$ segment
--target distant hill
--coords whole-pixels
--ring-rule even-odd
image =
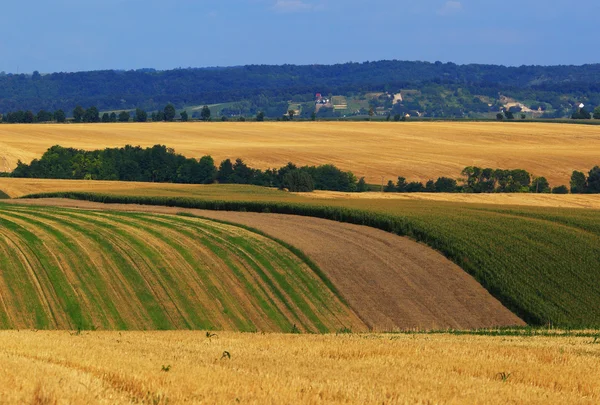
[[[374,92],[388,92],[393,95],[401,90],[415,90],[419,96],[410,100],[413,104],[405,107],[426,116],[462,116],[497,111],[502,96],[522,103],[527,107],[565,117],[575,105],[583,102],[593,107],[600,104],[600,64],[577,66],[532,66],[510,67],[489,65],[395,61],[380,61],[329,65],[285,65],[279,66],[259,65],[219,68],[162,70],[144,69],[133,71],[112,70],[70,73],[0,75],[0,113],[19,110],[53,110],[62,109],[69,112],[78,104],[84,107],[95,106],[102,111],[132,109],[138,107],[148,110],[162,109],[169,102],[179,108],[194,105],[238,102],[242,104],[224,114],[254,114],[257,110],[267,111],[267,115],[276,116],[286,111],[289,102],[302,103],[314,102],[314,94],[352,96]]]

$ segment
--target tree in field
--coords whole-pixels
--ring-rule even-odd
[[[100,122],[100,117],[98,109],[94,106],[93,106],[84,111],[83,122],[90,123],[95,123]]]
[[[504,120],[504,115],[502,113],[498,113],[496,114],[496,118],[499,122],[500,121]]]
[[[535,193],[550,193],[551,189],[549,183],[545,177],[538,177],[533,180],[530,186],[530,192]]]
[[[54,120],[58,123],[62,123],[66,122],[66,115],[62,109],[60,109],[54,112]]]
[[[76,106],[76,107],[73,111],[73,121],[76,123],[81,123],[83,119],[85,112],[85,110],[80,106]]]
[[[184,110],[180,113],[181,121],[183,122],[187,122],[189,118],[188,115],[187,111],[185,110]]]
[[[369,189],[368,185],[367,185],[364,177],[361,177],[358,182],[356,187],[356,191],[359,192],[367,192]]]
[[[231,183],[233,180],[234,171],[233,170],[233,165],[230,159],[225,159],[227,160],[222,161],[219,167],[217,178],[219,183],[224,184]]]
[[[389,180],[383,191],[386,192],[395,192],[396,190],[396,188],[392,180]]]
[[[393,118],[395,122],[399,122],[401,119],[401,115],[399,114],[395,114]]]
[[[403,177],[398,177],[398,179],[396,185],[396,191],[402,193],[402,192],[406,192],[406,188],[408,184],[405,178]]]
[[[599,194],[600,192],[600,168],[599,166],[595,166],[589,173],[587,181],[587,190],[585,190],[589,193],[595,194]]]
[[[118,116],[119,123],[120,122],[129,122],[130,118],[130,113],[126,111],[121,111]]]
[[[101,120],[104,123],[109,123],[110,121],[110,117],[109,113],[105,112],[106,113],[103,113]]]
[[[295,115],[295,111],[293,109],[289,109],[288,112],[288,116],[290,120],[294,120],[293,119]]]
[[[139,108],[137,108],[135,112],[135,118],[134,118],[136,122],[146,122],[148,118],[148,116],[147,112]]]
[[[210,108],[206,105],[202,107],[202,108],[200,116],[203,121],[209,121],[211,117],[211,113]]]
[[[34,112],[27,110],[24,115],[23,123],[31,123],[35,122],[35,117],[33,113]]]
[[[173,105],[172,104],[168,104],[164,109],[164,115],[163,117],[164,121],[171,122],[173,121],[176,115],[176,111]]]
[[[586,192],[587,184],[587,179],[584,173],[579,171],[574,171],[572,174],[570,184],[570,190],[572,194],[582,194]]]
[[[256,117],[256,121],[258,122],[260,122],[264,121],[265,115],[261,110],[260,113],[259,111]]]
[[[505,117],[509,120],[513,120],[514,118],[514,113],[512,111],[508,110],[507,109],[504,113]]]
[[[114,112],[113,111],[110,115],[110,122],[115,123],[117,122],[117,114]]]
[[[433,180],[428,180],[426,183],[424,192],[429,192],[431,193],[436,192],[435,183]]]
[[[49,112],[44,110],[40,110],[37,115],[36,117],[36,121],[39,122],[48,122],[53,120],[53,114]]]
[[[526,119],[526,114],[522,113],[524,114],[521,114],[521,119],[524,120]]]
[[[569,189],[566,186],[562,185],[561,186],[555,187],[552,190],[552,194],[567,194],[569,193]]]
[[[574,119],[591,119],[592,115],[584,108],[580,108],[572,114],[571,118]]]
[[[438,192],[449,193],[453,193],[457,191],[457,183],[455,179],[444,177],[439,177],[435,183],[435,191]]]
[[[312,192],[314,189],[314,182],[312,177],[306,172],[302,170],[297,169],[290,171],[285,174],[283,182],[283,187],[288,189],[291,192]]]
[[[598,107],[596,107],[593,112],[593,118],[596,119],[600,119],[600,106]]]

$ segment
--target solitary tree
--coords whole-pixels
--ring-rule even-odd
[[[589,173],[588,179],[587,182],[587,192],[590,193],[596,194],[600,193],[600,168],[599,166],[595,166]]]
[[[101,121],[104,123],[109,123],[110,121],[110,117],[109,113],[105,112],[106,113],[103,113]]]
[[[289,109],[288,112],[288,116],[290,120],[293,120],[294,114],[295,116],[295,111],[293,109]]]
[[[261,111],[259,112],[258,113],[256,117],[256,121],[260,122],[264,121],[265,114]]]
[[[188,114],[186,110],[185,110],[180,113],[181,121],[183,122],[187,122],[189,117],[188,118]]]
[[[168,104],[164,109],[164,121],[172,122],[174,119],[176,115],[176,111],[173,105],[172,104]]]
[[[110,122],[114,122],[113,123],[117,122],[117,114],[114,112],[113,111],[110,115]]]
[[[119,122],[129,122],[130,118],[130,113],[126,111],[122,111],[121,113],[120,111],[118,118]]]
[[[502,113],[498,113],[496,114],[496,118],[499,122],[500,121],[504,120],[504,115]]]
[[[209,121],[211,117],[211,113],[210,108],[206,105],[202,107],[201,113],[200,115],[202,120],[205,121]]]

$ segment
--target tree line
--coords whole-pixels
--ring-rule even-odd
[[[79,105],[72,110],[72,122],[77,123],[92,123],[131,122],[147,122],[149,118],[153,121],[163,121],[170,122],[174,121],[177,116],[177,112],[175,108],[172,104],[168,104],[161,110],[153,113],[149,116],[147,112],[141,108],[137,108],[133,114],[128,111],[112,112],[106,112],[101,115],[97,107],[93,106],[85,109]],[[24,111],[20,110],[15,112],[11,112],[1,115],[1,121],[7,123],[43,123],[52,122],[63,123],[67,122],[67,114],[62,110],[58,110],[51,112],[44,110],[40,110],[36,115],[31,111]],[[199,113],[199,118],[204,121],[209,121],[211,118],[211,112],[209,106],[204,106]],[[179,113],[179,119],[182,121],[189,121],[188,112],[184,110]]]
[[[291,163],[278,169],[261,170],[249,167],[242,159],[230,160],[223,160],[217,168],[212,156],[204,156],[199,159],[188,158],[163,145],[156,145],[150,148],[127,146],[120,148],[107,148],[103,150],[87,151],[71,148],[65,148],[57,145],[48,149],[40,159],[35,159],[29,165],[19,161],[11,176],[19,178],[36,178],[106,180],[198,184],[211,184],[217,182],[223,184],[245,184],[282,188],[294,191],[328,190],[349,192],[368,191],[364,178],[358,179],[350,172],[345,172],[332,165],[310,166],[299,167]]]
[[[403,193],[420,192],[466,193],[531,193],[576,194],[595,194],[600,193],[600,167],[596,166],[590,170],[588,174],[578,171],[573,171],[570,182],[570,187],[563,185],[551,187],[546,177],[536,177],[522,169],[506,170],[502,169],[482,168],[474,166],[470,166],[463,169],[462,173],[461,185],[456,179],[445,177],[440,177],[436,180],[429,180],[425,184],[417,181],[409,182],[403,177],[399,177],[396,183],[390,180],[384,188],[384,192],[399,192]]]

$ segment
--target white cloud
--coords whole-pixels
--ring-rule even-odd
[[[278,12],[287,13],[301,12],[312,11],[320,9],[323,6],[309,3],[302,0],[277,0],[274,5],[273,9]]]
[[[437,10],[437,14],[440,15],[449,15],[454,14],[460,12],[463,8],[462,3],[459,1],[447,1],[441,8]]]

